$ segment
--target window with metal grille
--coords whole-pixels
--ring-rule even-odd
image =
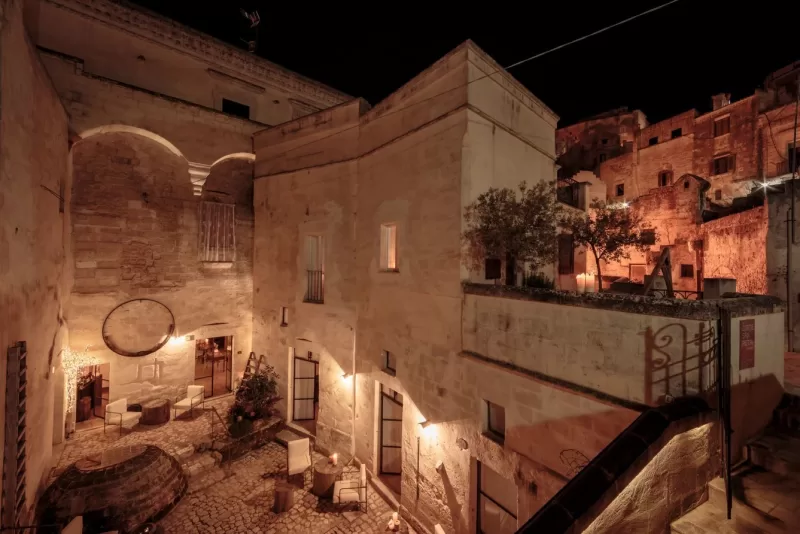
[[[231,262],[235,260],[235,226],[234,205],[203,201],[199,207],[199,253],[200,261],[209,262]]]
[[[381,224],[380,247],[380,269],[386,271],[398,271],[397,258],[397,228],[396,224]]]
[[[324,303],[324,241],[323,236],[317,235],[307,235],[305,241],[306,266],[307,274],[307,288],[304,300],[307,302],[320,303]]]
[[[558,264],[559,274],[570,274],[574,273],[574,239],[572,234],[562,234],[558,236]]]
[[[396,359],[393,353],[385,350],[382,353],[383,367],[383,371],[392,376],[396,376]]]
[[[735,155],[731,154],[715,157],[712,162],[712,175],[724,174],[735,170]]]
[[[482,463],[477,462],[477,501],[476,514],[477,530],[479,534],[514,534],[517,530],[517,488],[513,481],[504,478]]]
[[[715,120],[713,124],[713,133],[714,137],[722,136],[730,132],[730,115],[722,117]]]
[[[680,264],[680,278],[694,278],[694,266],[691,264]]]
[[[659,187],[664,187],[668,186],[672,184],[673,175],[673,171],[660,171],[658,177],[658,183]]]

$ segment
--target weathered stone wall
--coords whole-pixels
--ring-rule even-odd
[[[207,181],[203,199],[235,203],[236,260],[229,263],[204,263],[198,255],[199,230],[198,223],[200,199],[193,195],[186,160],[173,154],[157,143],[139,135],[120,133],[109,133],[78,142],[72,150],[74,184],[72,199],[75,278],[72,302],[66,319],[75,333],[70,340],[74,348],[88,345],[96,357],[111,364],[111,400],[124,397],[133,403],[157,396],[176,397],[194,378],[194,341],[181,342],[183,336],[191,334],[197,337],[234,335],[234,371],[240,373],[250,348],[251,332],[252,207],[252,164],[245,160],[227,160],[213,167]],[[175,317],[177,333],[181,338],[152,355],[135,358],[117,355],[107,348],[102,338],[102,326],[106,316],[118,304],[137,297],[151,298],[167,306]]]
[[[69,278],[68,247],[69,216],[58,198],[69,194],[67,116],[23,27],[21,0],[4,0],[0,5],[0,178],[0,336],[0,391],[6,392],[6,348],[19,341],[27,341],[26,431],[27,503],[31,504],[49,472],[53,443],[63,438],[63,418],[59,412],[63,404],[63,372],[51,370],[59,365],[61,350],[67,343],[68,335],[62,314],[69,297],[67,282]],[[5,425],[0,430],[0,441],[5,439]],[[5,394],[1,403],[5,412]]]
[[[709,278],[736,278],[738,292],[754,294],[768,294],[767,277],[767,234],[769,227],[766,207],[760,207],[724,217],[701,225],[700,230],[703,240],[703,259],[704,277]]]
[[[790,173],[788,149],[794,141],[794,128],[795,104],[793,103],[758,114],[758,151],[760,167],[760,177],[767,179],[786,175]]]
[[[221,111],[223,98],[250,106],[250,118],[263,124],[275,125],[346,100],[345,95],[244,51],[150,12],[137,9],[133,6],[102,0],[34,0],[27,6],[36,45],[81,59],[87,72]]]

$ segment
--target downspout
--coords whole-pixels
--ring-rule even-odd
[[[800,76],[798,76],[795,92],[796,92],[792,152],[791,150],[789,162],[792,167],[792,175],[790,185],[791,196],[790,213],[790,217],[787,223],[787,293],[786,297],[787,315],[787,348],[789,352],[793,352],[794,338],[794,331],[792,313],[792,282],[792,250],[795,243],[795,181],[797,177],[797,144],[798,108],[800,105]]]

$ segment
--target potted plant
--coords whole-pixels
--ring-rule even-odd
[[[275,412],[274,405],[281,399],[278,395],[278,375],[272,366],[266,365],[257,372],[243,379],[236,391],[234,401],[228,413],[229,430],[234,437],[240,437],[249,433],[252,429],[254,421],[272,416]]]

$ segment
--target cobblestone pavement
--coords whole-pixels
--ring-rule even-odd
[[[121,436],[117,426],[108,426],[104,432],[102,428],[76,432],[66,443],[54,473],[59,472],[81,458],[99,453],[108,448],[138,444],[148,444],[157,446],[174,456],[200,442],[210,438],[212,413],[210,408],[215,407],[223,418],[233,400],[232,394],[223,397],[205,401],[205,411],[195,409],[194,418],[188,413],[161,425],[150,426],[138,425],[131,429],[123,429]]]
[[[272,511],[275,485],[286,471],[286,449],[276,443],[272,443],[253,451],[237,461],[231,463],[223,479],[201,490],[187,495],[160,523],[168,534],[237,534],[241,533],[272,534],[294,533],[301,534],[339,534],[384,532],[393,510],[371,486],[368,490],[368,511],[358,510],[354,506],[340,507],[311,493],[310,477],[306,476],[305,487],[294,489],[294,506],[285,513],[277,514]],[[342,478],[357,478],[358,470],[354,467],[346,467]],[[313,462],[323,457],[315,452]],[[401,532],[412,532],[404,525]]]

